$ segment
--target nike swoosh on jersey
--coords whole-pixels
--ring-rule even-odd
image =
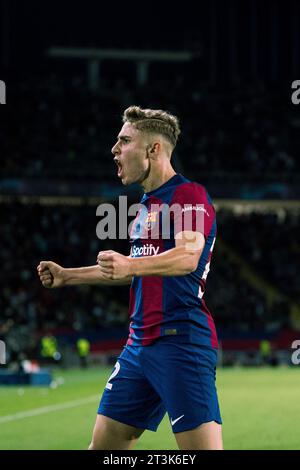
[[[171,424],[172,426],[176,424],[176,422],[177,422],[182,418],[185,416],[183,415],[173,420],[172,419],[171,417]]]

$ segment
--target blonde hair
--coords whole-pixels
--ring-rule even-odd
[[[124,111],[122,119],[123,123],[128,122],[134,125],[136,129],[144,132],[157,133],[162,135],[171,143],[173,148],[175,147],[179,136],[181,132],[180,130],[178,118],[166,111],[150,109],[143,109],[138,106],[130,106]]]

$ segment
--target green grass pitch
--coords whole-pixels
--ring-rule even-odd
[[[101,394],[112,369],[100,368],[81,370],[55,370],[54,375],[55,381],[52,388],[40,387],[0,387],[0,449],[86,449],[89,443]],[[217,384],[223,421],[224,448],[229,449],[300,449],[300,417],[300,374],[299,365],[288,368],[238,368],[218,369]],[[166,416],[156,433],[146,431],[140,439],[136,449],[152,449],[157,450],[178,449]]]

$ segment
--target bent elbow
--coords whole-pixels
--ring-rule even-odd
[[[191,273],[196,271],[198,267],[198,263],[194,263],[192,266]]]
[[[198,266],[198,263],[192,262],[191,261],[184,266],[182,266],[183,270],[183,275],[192,274],[190,273],[195,272]]]
[[[193,256],[189,261],[187,267],[188,273],[186,274],[189,274],[196,271],[198,267],[199,258],[195,256]]]
[[[198,263],[193,263],[190,267],[189,273],[192,273],[196,271],[198,266]]]

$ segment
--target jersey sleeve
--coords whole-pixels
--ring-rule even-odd
[[[170,202],[171,215],[173,214],[174,226],[174,236],[181,231],[189,231],[200,232],[207,238],[211,230],[215,217],[215,210],[205,188],[199,184],[190,182],[179,186],[174,192],[171,203]]]

